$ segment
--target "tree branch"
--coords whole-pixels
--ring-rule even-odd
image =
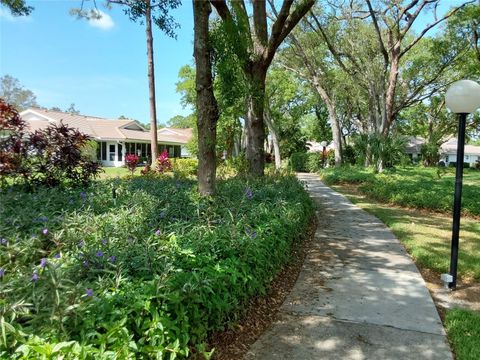
[[[414,45],[420,41],[427,32],[438,24],[449,18],[462,8],[467,5],[472,3],[476,0],[471,0],[469,1],[464,3],[460,6],[450,11],[448,14],[432,23],[432,24],[426,26],[420,34],[407,46],[400,52],[400,54],[399,58],[400,58],[411,49]]]
[[[379,40],[380,49],[384,58],[384,63],[387,65],[389,62],[389,57],[382,38],[381,31],[379,27],[375,12],[372,7],[370,0],[366,0],[369,11],[371,15],[373,24],[377,34],[378,42]]]
[[[274,34],[272,29],[272,34],[268,43],[267,53],[264,56],[266,66],[270,64],[274,56],[277,49],[286,37],[298,23],[301,19],[315,3],[315,0],[304,0],[303,3],[299,4],[293,12],[286,18],[284,22],[280,22],[281,26],[282,32]],[[277,20],[278,22],[281,14],[281,11]],[[282,11],[284,9],[285,3],[282,7]]]

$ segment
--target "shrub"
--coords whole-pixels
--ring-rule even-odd
[[[158,156],[157,161],[157,166],[156,170],[161,174],[165,172],[173,170],[172,169],[172,165],[168,155],[168,152],[169,151],[165,150]]]
[[[140,160],[139,156],[138,156],[135,154],[126,154],[125,157],[125,161],[127,169],[130,170],[132,177]]]
[[[292,153],[289,160],[289,165],[292,170],[292,171],[299,172],[303,172],[307,171],[307,163],[308,157],[307,153],[303,152],[295,152],[297,153]]]
[[[320,171],[323,167],[323,157],[321,152],[316,152],[312,153],[308,153],[307,156],[306,166],[305,166],[308,172],[312,172],[312,173]]]
[[[198,160],[196,159],[175,159],[173,163],[173,171],[176,176],[185,177],[191,176],[195,176],[197,174],[198,168]]]
[[[218,163],[217,170],[217,176],[224,179],[236,176],[244,176],[248,174],[249,164],[244,154],[239,155],[239,156],[227,159]]]
[[[440,147],[437,143],[431,142],[433,143],[427,143],[422,145],[421,150],[421,155],[423,159],[423,164],[426,166],[434,166],[439,162],[440,158]]]
[[[276,177],[251,180],[232,179],[218,182],[218,195],[213,199],[204,199],[198,196],[195,182],[172,179],[161,180],[139,177],[122,180],[99,182],[87,192],[70,189],[52,192],[42,188],[35,194],[14,191],[0,193],[0,219],[0,261],[2,272],[0,283],[0,315],[2,319],[0,357],[11,359],[61,358],[70,359],[119,358],[185,358],[193,351],[199,353],[210,332],[221,329],[238,318],[251,297],[264,294],[269,283],[288,260],[293,243],[303,235],[314,213],[313,203],[295,177]],[[118,195],[114,205],[111,190],[114,184]]]
[[[101,170],[99,163],[90,159],[89,151],[86,151],[91,142],[88,136],[75,129],[63,124],[53,124],[44,129],[37,130],[32,134],[27,134],[27,126],[14,108],[0,99],[0,150],[0,174],[3,184],[8,176],[14,182],[18,179],[29,188],[39,185],[45,185],[50,187],[59,185],[86,186]]]
[[[346,145],[342,150],[343,162],[345,164],[355,165],[356,163],[356,155],[354,147],[350,145]]]

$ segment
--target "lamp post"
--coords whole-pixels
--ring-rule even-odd
[[[451,254],[449,274],[443,274],[442,279],[450,289],[456,289],[459,239],[461,204],[464,156],[465,132],[466,121],[467,115],[476,111],[480,106],[480,85],[474,81],[468,80],[461,80],[454,83],[448,88],[445,98],[447,108],[458,115],[459,127],[458,127],[457,150],[455,188],[453,208],[452,238],[451,243]]]
[[[327,141],[323,141],[319,144],[322,146],[322,166],[325,167],[326,163],[326,148],[328,144]]]

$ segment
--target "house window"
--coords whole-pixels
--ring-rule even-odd
[[[174,156],[179,158],[180,156],[181,158],[181,146],[177,146],[179,145],[175,146],[174,147]]]
[[[122,145],[120,144],[118,144],[118,149],[117,153],[118,161],[122,161],[123,160],[122,153]]]
[[[174,146],[168,146],[168,154],[170,158],[174,157]]]
[[[101,160],[106,161],[107,159],[107,151],[106,142],[98,142],[97,147],[97,160]]]
[[[110,144],[109,147],[109,161],[115,161],[115,152],[116,154],[115,147],[116,147],[115,144]]]
[[[469,159],[469,155],[465,155],[465,161],[469,162],[468,161]]]
[[[449,161],[449,155],[446,155],[445,160],[446,163],[450,162]]]

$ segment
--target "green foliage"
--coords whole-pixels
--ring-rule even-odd
[[[445,322],[448,337],[455,350],[455,355],[458,360],[474,360],[478,359],[478,352],[480,348],[480,313],[477,311],[473,311],[461,309],[452,309],[447,311]]]
[[[307,171],[307,163],[308,157],[307,153],[303,152],[295,152],[297,153],[292,153],[289,159],[289,167],[293,170],[291,171],[299,172],[303,172]]]
[[[374,164],[376,171],[381,171],[385,168],[400,164],[405,157],[406,139],[402,137],[393,135],[385,136],[378,134],[362,134],[355,137],[354,142],[354,147],[356,155],[360,163]]]
[[[0,78],[0,96],[5,102],[10,104],[14,106],[18,111],[22,111],[30,107],[39,106],[36,102],[36,97],[32,91],[24,88],[20,83],[19,80],[9,75],[5,75]]]
[[[198,169],[198,160],[196,159],[179,159],[175,158],[174,160],[173,158],[173,171],[175,175],[175,176],[182,177],[196,176]]]
[[[212,199],[204,199],[199,196],[194,182],[175,179],[159,180],[141,177],[129,179],[98,182],[87,191],[71,190],[51,191],[40,187],[36,193],[5,191],[0,193],[0,265],[0,357],[14,359],[60,358],[75,359],[186,358],[192,349],[201,350],[209,332],[221,329],[238,318],[251,297],[264,293],[267,285],[288,260],[291,247],[304,233],[314,211],[312,202],[299,182],[293,177],[267,177],[255,180],[232,179],[218,182],[218,196]],[[112,198],[112,187],[116,189],[116,204]]]
[[[228,178],[236,176],[244,176],[248,174],[249,169],[249,165],[247,160],[244,154],[241,154],[240,156],[229,158],[224,161],[220,162],[217,167],[217,177],[222,178]]]
[[[380,174],[375,174],[372,168],[343,167],[341,168],[329,168],[322,171],[322,178],[327,184],[348,183],[361,183],[359,190],[375,200],[410,207],[427,209],[444,212],[451,211],[455,180],[453,170],[439,178],[436,168],[422,168],[414,167],[398,168],[394,171],[386,171]],[[466,170],[463,190],[462,211],[467,214],[476,216],[480,215],[480,195],[476,184],[480,179],[479,174],[474,170]]]
[[[440,147],[437,143],[431,142],[423,145],[422,144],[421,151],[421,155],[424,161],[423,162],[425,166],[436,166],[438,163],[440,159]]]

